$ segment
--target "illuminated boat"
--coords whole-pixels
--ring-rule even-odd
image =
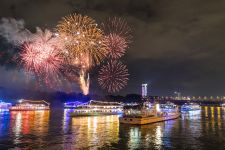
[[[12,105],[11,103],[6,103],[2,101],[0,101],[0,111],[8,111],[9,109]]]
[[[200,110],[201,108],[199,104],[193,103],[185,103],[185,104],[181,106],[181,111],[191,111]]]
[[[157,110],[157,105],[159,109],[159,104],[153,105],[155,106],[150,106],[147,102],[134,106],[125,106],[124,109],[124,115],[118,119],[121,124],[129,124],[140,125],[154,123],[159,122],[176,119],[180,116],[180,114],[176,108],[172,111],[166,112],[162,112]]]
[[[225,107],[225,103],[224,103],[220,105],[223,107]]]
[[[168,102],[164,104],[160,104],[159,106],[161,111],[167,111],[165,112],[172,111],[175,109],[178,109],[178,106],[173,103],[169,102]]]
[[[27,100],[21,99],[20,101],[19,99],[19,104],[16,105],[11,107],[10,110],[11,111],[27,111],[42,110],[49,110],[49,105],[51,105],[47,102],[43,100],[35,101],[37,100]]]
[[[70,116],[74,117],[79,116],[90,116],[107,115],[117,115],[123,113],[123,107],[122,103],[114,102],[107,102],[97,101],[91,100],[90,102],[77,106],[75,110],[72,112],[71,112]]]

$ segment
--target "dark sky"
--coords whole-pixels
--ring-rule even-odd
[[[119,94],[134,93],[139,93],[141,83],[146,81],[150,86],[149,91],[151,95],[171,95],[175,90],[179,90],[185,95],[205,95],[210,96],[225,95],[225,24],[225,0],[128,0],[1,0],[0,5],[0,17],[11,17],[24,20],[27,28],[33,30],[37,26],[44,28],[51,28],[55,26],[60,18],[70,13],[76,12],[93,17],[98,21],[102,21],[108,17],[119,16],[127,20],[133,30],[133,43],[131,44],[123,61],[128,65],[130,76],[130,80],[128,86]],[[26,82],[23,73],[17,72],[15,68],[7,68],[4,63],[0,68],[0,86],[17,88],[21,86],[24,88],[31,87]],[[92,84],[92,91],[98,91],[96,86]],[[1,48],[0,51],[5,51]]]

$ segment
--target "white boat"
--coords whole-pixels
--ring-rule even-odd
[[[181,111],[191,111],[200,110],[201,108],[199,104],[193,103],[185,103],[185,104],[181,106]]]
[[[71,112],[70,116],[74,117],[79,116],[90,116],[107,115],[117,115],[123,113],[123,105],[122,103],[114,102],[104,102],[91,100],[91,101],[85,104],[80,105],[76,107],[76,109],[72,112]]]
[[[220,105],[223,107],[225,107],[225,103],[224,103]]]
[[[2,101],[0,101],[0,111],[8,111],[9,109],[12,105],[11,103],[7,103]]]
[[[178,109],[174,109],[174,111],[165,112],[159,111],[157,111],[157,105],[154,105],[152,106],[145,102],[145,103],[140,104],[135,106],[130,106],[132,107],[126,106],[124,108],[124,115],[118,119],[121,124],[129,124],[140,125],[154,123],[159,122],[176,119],[180,116],[180,112],[179,114]]]
[[[173,103],[169,102],[168,102],[164,104],[159,104],[159,107],[160,111],[165,111],[166,112],[171,111],[175,111],[173,110],[178,109],[178,106]]]
[[[49,105],[51,105],[47,102],[43,100],[28,100],[23,99],[19,100],[19,103],[14,106],[13,105],[10,109],[10,111],[27,111],[42,110],[49,110]]]

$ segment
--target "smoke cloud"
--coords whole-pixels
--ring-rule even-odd
[[[19,45],[28,39],[31,34],[31,32],[27,29],[25,28],[25,24],[24,20],[18,20],[11,18],[2,18],[0,21],[0,36],[1,36],[7,40],[7,42],[8,42],[14,45]]]

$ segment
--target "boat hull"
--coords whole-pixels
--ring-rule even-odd
[[[158,116],[144,117],[140,118],[130,117],[121,117],[119,118],[119,122],[122,124],[129,124],[138,125],[149,124],[159,122],[170,120],[177,119],[180,115],[180,113],[174,113],[176,114],[172,114],[167,116],[156,117]]]
[[[85,116],[83,117],[88,116],[98,116],[113,115],[117,115],[122,114],[117,112],[106,113],[100,112],[96,113],[92,112],[88,113],[77,113],[73,112],[69,115],[72,117],[80,117]]]
[[[181,108],[181,111],[196,111],[201,110],[201,108]]]

